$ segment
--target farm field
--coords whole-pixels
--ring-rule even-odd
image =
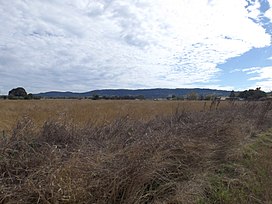
[[[272,143],[272,102],[221,102],[217,108],[209,102],[193,101],[110,101],[64,100],[14,101],[0,101],[0,112],[1,116],[0,125],[1,130],[5,130],[5,134],[0,136],[0,203],[109,203],[113,204],[148,203],[202,203],[272,203],[272,162],[270,158]]]

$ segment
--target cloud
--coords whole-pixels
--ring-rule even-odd
[[[271,86],[272,88],[272,79],[267,79],[269,80],[257,82],[255,86],[256,87],[261,87],[262,89],[263,90],[269,92],[271,92],[272,90]]]
[[[255,77],[250,78],[249,80],[272,80],[272,66],[270,67],[254,68],[250,71],[246,72],[249,74],[257,74],[257,76]],[[272,85],[271,83],[271,87],[272,89]]]
[[[240,72],[242,70],[240,69],[234,69],[229,72],[230,73]]]
[[[271,91],[272,89],[272,66],[267,66],[269,67],[256,67],[244,69],[242,71],[250,75],[255,75],[251,77],[250,76],[249,80],[254,81],[256,81],[254,87],[262,87],[263,90],[267,91]]]
[[[266,17],[271,20],[269,21],[272,21],[272,0],[267,0],[268,4],[269,2],[270,7],[265,13],[265,17]]]
[[[246,9],[247,2],[243,0],[219,0],[215,1],[199,0],[126,0],[85,0],[45,1],[16,0],[0,2],[0,23],[4,29],[0,29],[0,74],[5,80],[1,80],[0,85],[6,90],[21,85],[33,92],[52,90],[61,90],[84,91],[100,88],[185,87],[204,82],[208,83],[212,81],[220,71],[216,66],[220,63],[224,63],[227,59],[238,56],[253,48],[260,48],[270,45],[271,37],[260,24],[254,23],[249,17],[257,19],[260,12],[258,0]]]
[[[266,17],[271,20],[270,21],[272,20],[272,9],[268,9],[270,10],[266,11],[265,16]]]
[[[251,74],[260,73],[262,70],[262,68],[258,67],[251,67],[253,68],[248,68],[241,70],[244,72],[246,72],[246,74]]]

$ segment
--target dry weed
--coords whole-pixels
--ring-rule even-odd
[[[205,175],[214,170],[220,165],[236,156],[235,152],[240,146],[243,141],[247,139],[249,132],[257,132],[271,125],[271,109],[263,103],[254,103],[252,108],[249,104],[237,105],[211,111],[200,111],[192,112],[175,110],[171,116],[161,116],[145,121],[125,116],[100,126],[90,123],[84,126],[80,126],[72,120],[67,120],[67,118],[55,119],[45,122],[42,128],[37,128],[33,122],[27,118],[18,122],[10,137],[0,139],[0,203],[99,203],[104,204],[135,203],[189,203],[196,202],[198,198],[204,195]],[[260,117],[264,125],[259,124]],[[250,106],[252,110],[248,112]],[[260,115],[261,110],[264,115]]]

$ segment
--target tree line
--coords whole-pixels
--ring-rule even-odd
[[[240,92],[231,91],[230,94],[227,99],[232,100],[240,100],[238,99],[247,100],[260,100],[265,99],[269,96],[268,95],[267,93],[261,90],[261,87],[259,87],[255,89],[251,89]],[[41,97],[26,92],[26,91],[23,87],[19,87],[11,90],[9,92],[7,96],[0,96],[0,98],[5,99],[15,100],[22,99],[26,100],[35,99],[41,99]],[[172,95],[164,99],[171,100],[213,100],[219,96],[217,96],[212,94],[206,95],[200,95],[195,92],[190,93],[184,96],[180,96]],[[83,99],[101,100],[101,99],[106,100],[143,100],[146,98],[142,95],[136,96],[102,96],[95,94],[89,97],[86,97]],[[53,98],[50,99],[80,99],[82,98],[68,97],[57,97]]]

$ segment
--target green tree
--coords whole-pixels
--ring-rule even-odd
[[[22,87],[17,87],[19,88],[15,88],[9,91],[8,96],[10,98],[23,98],[27,96],[27,94],[26,90]]]
[[[187,99],[190,100],[197,100],[198,98],[198,94],[195,92],[191,92],[191,93],[187,95]]]
[[[28,100],[34,99],[34,97],[32,93],[29,93],[28,95],[23,98],[26,99],[30,99]]]
[[[93,101],[94,100],[98,100],[100,98],[99,95],[95,94],[92,96]]]
[[[213,100],[215,97],[216,99],[216,95],[210,94],[208,95],[206,95],[204,99],[205,100]]]
[[[234,90],[232,90],[229,96],[230,98],[234,98],[236,96]]]
[[[259,87],[254,90],[252,89],[246,90],[238,94],[240,95],[237,95],[241,98],[243,98],[247,100],[257,100],[264,97],[267,97],[267,95],[263,90],[262,92],[260,87]]]

